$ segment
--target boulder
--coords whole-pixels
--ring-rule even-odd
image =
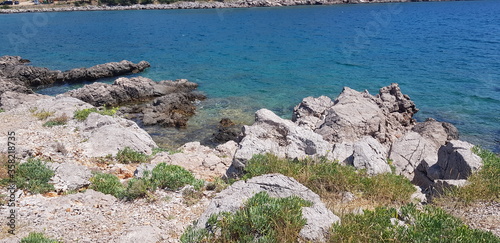
[[[239,141],[239,138],[241,134],[241,126],[237,125],[228,118],[223,118],[219,123],[217,127],[217,131],[213,136],[213,137],[212,141],[216,143],[223,143],[231,140],[234,141]]]
[[[392,145],[389,157],[393,162],[393,164],[396,168],[396,173],[404,176],[413,181],[418,185],[423,185],[430,183],[425,177],[421,178],[421,174],[415,175],[416,170],[420,165],[419,171],[426,174],[428,168],[436,163],[438,159],[437,154],[439,147],[432,141],[415,132],[408,132],[407,134],[395,141]],[[423,180],[420,183],[419,180]]]
[[[342,143],[338,143],[334,144],[334,145],[332,153],[332,157],[336,160],[345,165],[351,165],[353,164],[354,144],[352,143],[344,142],[340,142]]]
[[[300,232],[300,236],[309,241],[316,242],[320,242],[325,240],[325,235],[327,235],[332,224],[340,221],[340,219],[325,207],[319,196],[306,187],[299,183],[295,179],[279,174],[268,174],[252,178],[246,181],[238,181],[215,196],[204,213],[200,217],[195,227],[202,228],[206,227],[207,220],[212,214],[216,214],[222,212],[229,212],[233,213],[242,207],[247,200],[257,193],[264,191],[268,193],[271,197],[277,197],[281,198],[295,195],[305,200],[312,202],[312,207],[302,207],[302,213],[307,222]]]
[[[15,108],[23,104],[33,103],[34,102],[41,99],[47,98],[51,97],[45,95],[30,93],[7,91],[0,94],[0,108],[1,108],[7,111]]]
[[[51,178],[50,183],[54,185],[55,190],[59,192],[63,192],[73,190],[77,190],[84,187],[89,185],[90,183],[89,179],[93,176],[91,172],[86,166],[76,164],[66,163],[56,164],[58,163],[53,163],[49,164],[56,174]]]
[[[353,166],[358,169],[366,169],[368,174],[372,175],[384,173],[391,173],[391,169],[387,161],[387,149],[383,146],[375,139],[369,136],[365,136],[354,144],[353,162]]]
[[[332,145],[322,139],[321,135],[315,133],[309,129],[301,127],[290,121],[280,118],[271,111],[266,109],[262,109],[256,112],[256,116],[255,123],[251,126],[244,126],[243,133],[243,138],[239,144],[239,148],[236,152],[233,162],[235,169],[241,169],[245,167],[246,163],[254,154],[260,154],[271,153],[283,158],[296,158],[301,159],[310,156],[325,156],[331,159],[331,155]]]
[[[472,152],[473,145],[467,142],[458,140],[451,140],[449,143],[439,149],[438,156],[438,160],[435,166],[437,171],[439,169],[439,176],[434,176],[433,180],[434,179],[452,179],[450,180],[466,179],[474,172],[478,170],[482,167],[482,159],[477,155]]]
[[[414,126],[412,130],[418,133],[425,138],[432,140],[438,146],[444,145],[447,141],[454,140],[458,139],[459,137],[458,129],[450,123],[443,122],[439,122],[429,117],[425,122],[418,123]]]
[[[128,147],[138,152],[148,154],[152,154],[152,148],[158,147],[149,134],[140,128],[135,122],[118,117],[107,116],[96,113],[91,113],[85,121],[80,124],[79,129],[81,131],[81,135],[85,140],[81,145],[84,149],[83,154],[89,157],[101,157],[110,154],[114,156],[116,155],[118,151]]]

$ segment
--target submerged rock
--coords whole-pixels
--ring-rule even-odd
[[[325,236],[327,235],[332,224],[336,222],[340,222],[340,218],[335,215],[329,210],[325,206],[318,195],[292,178],[279,174],[269,174],[255,177],[245,181],[237,181],[214,197],[208,207],[197,222],[196,227],[201,228],[205,228],[210,215],[222,212],[229,212],[233,213],[240,209],[247,200],[256,194],[263,191],[267,192],[272,197],[278,197],[280,198],[293,196],[297,196],[305,200],[312,202],[312,207],[302,207],[302,213],[307,222],[300,232],[300,236],[307,240],[314,242],[320,242],[325,240]]]

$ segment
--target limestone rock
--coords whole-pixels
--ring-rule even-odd
[[[139,166],[134,174],[138,177],[142,177],[146,169],[150,171],[159,163],[164,162],[168,164],[178,165],[192,172],[197,178],[204,179],[211,179],[223,176],[231,164],[233,156],[238,145],[233,141],[228,141],[227,143],[220,145],[215,149],[200,145],[200,142],[193,142],[187,143],[179,148],[180,153],[169,154],[168,152],[164,152],[157,154],[150,164],[143,164]]]
[[[136,226],[132,228],[128,229],[124,233],[117,241],[118,242],[129,243],[138,243],[136,242],[145,243],[154,243],[159,242],[164,239],[161,236],[160,229],[157,228],[153,226],[147,225],[149,226]]]
[[[372,175],[384,173],[390,173],[391,169],[387,162],[387,149],[382,146],[377,140],[371,137],[366,136],[354,144],[353,165],[358,169],[366,169],[368,174]]]
[[[437,152],[439,148],[434,142],[426,138],[415,132],[409,132],[394,142],[391,149],[389,158],[393,160],[393,163],[396,168],[396,173],[404,176],[413,181],[417,185],[426,187],[433,183],[425,176],[429,167],[437,163],[438,158],[437,156]],[[415,173],[418,171],[422,173]]]
[[[11,110],[23,104],[26,104],[31,103],[44,98],[49,98],[49,96],[38,94],[19,92],[7,91],[0,94],[0,107],[6,111]]]
[[[345,165],[351,165],[353,164],[354,144],[352,143],[344,142],[340,142],[342,143],[338,143],[334,144],[333,150],[332,153],[332,157],[336,160]]]
[[[210,215],[222,212],[235,212],[250,198],[257,193],[264,191],[268,193],[271,197],[288,197],[294,195],[313,203],[312,207],[303,207],[302,211],[303,217],[308,221],[300,232],[300,236],[308,240],[315,242],[319,242],[323,241],[325,236],[328,232],[331,225],[341,220],[329,210],[325,206],[321,201],[320,197],[309,189],[296,181],[295,179],[279,174],[268,174],[252,178],[246,181],[238,181],[215,196],[204,213],[200,217],[196,226],[199,228],[204,228]]]
[[[147,154],[152,154],[152,148],[158,147],[149,135],[138,126],[135,122],[118,117],[107,116],[96,113],[91,113],[85,121],[80,126],[80,131],[82,131],[82,137],[86,138],[85,142],[81,145],[84,149],[83,154],[90,157],[98,157],[105,156],[109,154],[115,156],[118,151],[128,147],[138,152],[141,152]]]
[[[140,103],[137,105],[133,105],[120,109],[130,118],[136,118],[142,120],[144,125],[152,125],[156,124],[168,126],[174,126],[181,127],[186,125],[188,118],[194,114],[196,108],[193,103],[196,99],[205,99],[203,95],[193,92],[197,85],[184,79],[173,81],[166,81],[156,82],[150,79],[142,77],[135,77],[133,78],[119,78],[112,84],[98,83],[94,83],[75,90],[68,91],[63,95],[74,97],[89,103],[95,106],[110,106],[127,105],[133,103]]]
[[[347,142],[352,143],[360,139],[365,136],[372,136],[384,144],[391,143],[408,131],[412,127],[415,122],[412,117],[418,110],[408,96],[401,93],[399,86],[394,83],[389,86],[381,88],[379,94],[375,96],[370,95],[367,91],[361,92],[345,87],[342,92],[333,103],[326,97],[313,98],[309,97],[304,99],[302,103],[295,107],[293,117],[295,122],[300,125],[308,127],[322,135],[324,139],[330,142],[335,143]]]
[[[51,179],[50,183],[54,185],[55,190],[65,192],[63,191],[77,190],[81,188],[90,184],[89,180],[92,176],[90,170],[85,166],[76,164],[66,163],[58,164],[56,163],[52,163],[51,166],[55,173],[55,174]]]
[[[331,153],[332,145],[323,140],[321,136],[306,128],[300,127],[291,121],[280,118],[272,112],[266,109],[262,109],[256,112],[256,122],[251,126],[244,126],[243,133],[243,139],[239,144],[239,148],[236,152],[233,165],[237,169],[241,169],[245,167],[246,163],[254,154],[260,154],[271,153],[283,158],[297,158],[301,159],[310,156],[326,156],[331,158]]]
[[[439,122],[431,118],[422,123],[418,123],[414,126],[412,130],[418,133],[424,137],[431,140],[435,142],[437,146],[444,145],[447,141],[454,140],[458,139],[459,137],[458,131],[456,127],[449,123],[443,122]]]
[[[454,180],[463,179],[467,179],[472,173],[476,171],[482,167],[482,159],[477,155],[472,152],[473,145],[467,142],[458,140],[452,140],[445,146],[443,146],[439,149],[437,165],[440,170],[440,175],[438,179],[450,179]]]
[[[294,107],[294,109],[292,117],[292,121],[296,123],[300,126],[304,126],[314,130],[318,127],[321,122],[325,119],[326,111],[335,104],[333,102],[329,97],[325,96],[321,96],[317,98],[309,97],[304,98],[300,104]]]

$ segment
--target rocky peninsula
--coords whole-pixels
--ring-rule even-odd
[[[16,137],[15,152],[20,164],[28,163],[33,158],[44,160],[53,174],[48,183],[54,187],[43,195],[20,189],[13,191],[18,206],[16,235],[0,232],[0,242],[17,242],[31,232],[42,232],[50,237],[66,242],[178,242],[181,235],[193,221],[198,221],[193,227],[201,230],[210,228],[209,219],[212,214],[238,211],[245,201],[262,191],[275,198],[295,196],[311,203],[301,210],[306,223],[299,233],[301,239],[319,243],[325,240],[333,223],[342,224],[339,212],[333,210],[337,205],[352,204],[364,196],[355,191],[344,191],[333,199],[322,198],[315,192],[291,177],[276,173],[266,174],[239,181],[218,190],[216,182],[223,178],[237,180],[245,174],[250,162],[255,155],[272,155],[282,159],[289,159],[290,163],[311,159],[355,169],[359,175],[368,178],[393,175],[413,183],[410,201],[421,206],[448,188],[465,186],[469,177],[484,166],[481,158],[472,151],[473,144],[459,140],[459,132],[452,124],[429,119],[424,122],[416,122],[413,116],[418,110],[415,103],[395,83],[383,88],[375,95],[345,87],[335,99],[325,96],[304,98],[293,110],[292,120],[282,119],[267,108],[255,112],[255,124],[244,126],[238,139],[227,141],[214,148],[206,147],[195,141],[186,144],[174,151],[161,151],[153,140],[134,120],[138,119],[145,124],[159,124],[167,126],[183,126],[195,111],[193,101],[205,97],[195,91],[197,85],[186,80],[156,82],[143,77],[119,78],[112,84],[96,83],[53,97],[33,93],[30,87],[58,82],[67,82],[121,73],[122,71],[97,71],[93,68],[62,72],[27,66],[21,57],[1,57],[24,72],[3,63],[0,69],[2,88],[0,92],[0,154],[9,155],[8,138],[13,131]],[[204,189],[197,191],[194,185],[181,186],[175,189],[156,188],[145,193],[142,198],[127,201],[99,191],[94,178],[101,172],[119,178],[119,185],[131,185],[140,180],[148,181],[149,173],[166,164],[183,167],[204,183]],[[476,215],[467,214],[469,224],[476,228],[489,230],[500,237],[499,220],[500,212],[498,203],[487,203],[475,209]],[[129,72],[142,71],[146,64],[123,62],[97,66],[107,70],[120,66]],[[129,149],[137,157],[128,162],[120,157]],[[0,205],[3,228],[9,207]],[[406,227],[412,224],[410,219],[401,218],[397,223]],[[106,107],[125,106],[114,113],[108,113]],[[354,213],[367,208],[351,206]],[[90,112],[83,118],[79,115],[84,109]],[[0,193],[7,195],[7,189],[2,187]],[[6,177],[6,171],[2,169],[0,175]]]
[[[428,0],[231,0],[227,1],[181,1],[168,4],[138,4],[122,6],[93,5],[79,6],[51,6],[35,7],[4,9],[0,9],[0,13],[15,13],[38,12],[55,12],[78,11],[103,11],[126,10],[156,10],[179,9],[209,9],[232,8],[270,7],[309,5],[323,5],[346,4],[384,3],[413,2],[422,2]],[[432,0],[435,1],[451,1],[449,0]]]

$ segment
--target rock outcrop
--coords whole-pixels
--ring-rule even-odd
[[[77,190],[86,186],[91,185],[89,180],[92,176],[91,171],[85,166],[76,164],[68,163],[62,163],[60,164],[54,163],[49,164],[56,174],[51,178],[50,183],[54,185],[55,190],[59,192]]]
[[[459,134],[457,128],[451,124],[446,122],[439,122],[429,117],[425,122],[416,123],[412,130],[418,133],[425,138],[432,140],[437,146],[445,145],[447,141],[459,139]]]
[[[184,79],[173,81],[166,81],[156,82],[150,79],[142,77],[136,77],[132,78],[118,78],[113,84],[97,83],[90,84],[78,89],[69,91],[62,95],[74,97],[96,106],[110,106],[129,105],[120,111],[127,114],[128,118],[142,120],[144,125],[152,125],[157,124],[167,126],[183,127],[194,113],[196,108],[193,103],[195,100],[204,99],[204,95],[193,92],[197,87],[197,84],[188,81]]]
[[[136,64],[126,60],[119,62],[112,62],[98,65],[88,68],[78,68],[63,72],[58,70],[51,70],[47,68],[30,66],[25,64],[31,62],[18,56],[2,56],[0,59],[0,76],[5,78],[18,80],[26,87],[36,87],[42,85],[50,85],[55,83],[68,82],[89,81],[96,80],[100,78],[113,77],[130,73],[136,73],[141,72],[150,66],[149,62],[143,61]]]
[[[190,171],[199,179],[211,180],[211,179],[224,176],[232,161],[237,145],[234,141],[230,141],[220,145],[213,149],[202,145],[198,142],[191,142],[184,145],[179,148],[177,153],[162,152],[156,155],[150,163],[146,164],[141,164],[134,173],[136,177],[142,177],[145,171],[150,171],[159,163],[164,162],[168,164],[178,165]]]
[[[458,140],[452,140],[445,145],[440,148],[438,154],[438,159],[435,170],[438,171],[431,179],[437,179],[454,180],[467,179],[472,173],[476,171],[482,167],[482,159],[477,155],[472,152],[473,145],[467,142]]]
[[[240,169],[245,167],[246,163],[254,154],[260,154],[271,153],[283,158],[297,158],[301,159],[310,156],[331,156],[331,151],[333,146],[322,138],[319,134],[315,133],[311,130],[297,125],[291,121],[280,118],[271,111],[266,109],[262,109],[256,112],[255,123],[251,126],[244,126],[243,131],[243,138],[239,144],[239,148],[236,152],[233,163],[234,169]]]
[[[242,207],[247,200],[257,193],[264,191],[268,193],[271,197],[277,197],[281,198],[295,195],[305,200],[312,202],[312,207],[302,207],[302,213],[307,222],[300,232],[300,236],[307,240],[314,242],[320,242],[324,240],[332,224],[341,220],[325,207],[319,196],[306,187],[299,183],[295,179],[279,174],[268,174],[252,178],[246,181],[238,181],[214,197],[206,210],[200,217],[195,227],[202,228],[206,227],[208,218],[213,214],[224,212],[235,212]]]
[[[385,173],[390,173],[391,169],[387,161],[387,149],[382,145],[378,141],[372,137],[366,136],[354,144],[353,149],[353,166],[358,169],[366,169],[367,173],[370,175]]]
[[[359,92],[346,87],[333,103],[328,97],[310,98],[312,97],[305,98],[294,110],[293,120],[301,126],[309,127],[317,133],[322,135],[325,140],[333,143],[350,142],[354,142],[365,136],[371,136],[379,140],[380,143],[387,144],[393,142],[411,128],[415,121],[412,117],[418,110],[408,96],[403,94],[397,84],[391,84],[391,85],[380,89],[379,95],[375,96],[370,95],[367,91],[363,92]]]

